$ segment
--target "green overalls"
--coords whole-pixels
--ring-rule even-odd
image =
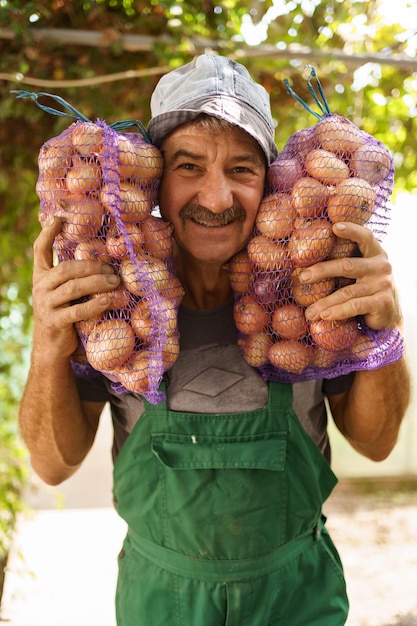
[[[326,460],[300,424],[292,409],[292,386],[270,382],[268,408],[238,414],[196,414],[169,411],[165,402],[157,405],[146,404],[146,409],[119,453],[114,470],[114,495],[118,512],[129,526],[120,558],[116,603],[117,626],[342,626],[346,621],[348,606],[343,573],[339,557],[325,529],[321,508],[337,481]]]

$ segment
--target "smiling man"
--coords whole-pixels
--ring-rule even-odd
[[[175,269],[185,292],[178,314],[181,353],[162,383],[168,400],[154,406],[135,393],[118,394],[104,376],[89,378],[75,377],[70,360],[78,342],[73,322],[98,316],[110,307],[110,298],[94,298],[72,307],[78,297],[115,290],[120,282],[111,267],[96,261],[68,261],[52,266],[52,244],[60,229],[59,218],[45,225],[35,244],[34,291],[34,334],[31,366],[20,410],[21,431],[30,450],[34,468],[45,482],[56,485],[78,470],[93,443],[104,404],[110,403],[114,428],[114,494],[117,511],[127,521],[128,531],[120,558],[116,604],[118,626],[343,626],[349,610],[341,562],[325,527],[321,508],[337,481],[331,469],[325,396],[339,430],[359,452],[374,460],[383,460],[393,449],[409,398],[409,378],[404,358],[391,365],[330,380],[317,380],[294,384],[267,383],[243,360],[233,317],[233,294],[225,265],[249,240],[263,194],[267,169],[277,154],[268,96],[242,65],[224,57],[207,54],[161,78],[151,101],[152,118],[148,128],[152,142],[161,149],[165,163],[158,198],[162,217],[173,224]],[[374,330],[401,325],[401,316],[387,256],[368,228],[348,223],[335,226],[338,235],[356,242],[362,254],[349,260],[348,277],[355,283],[316,303],[315,316],[336,320],[362,314]],[[341,259],[323,262],[311,267],[309,281],[346,275],[347,267]]]
[[[174,225],[176,247],[176,268],[185,291],[184,304],[199,309],[205,309],[231,298],[231,290],[224,264],[245,245],[252,233],[257,211],[263,196],[266,170],[265,157],[258,143],[242,129],[203,116],[174,130],[164,139],[161,149],[164,156],[164,174],[162,178],[159,198],[162,216]]]

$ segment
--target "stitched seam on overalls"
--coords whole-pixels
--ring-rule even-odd
[[[173,574],[179,576],[207,582],[237,582],[251,579],[279,571],[305,551],[316,544],[316,526],[283,545],[264,555],[252,558],[235,560],[231,559],[200,559],[170,550],[141,537],[135,537],[133,533],[129,532],[131,543],[137,553],[160,568]]]
[[[170,530],[169,517],[167,507],[167,497],[163,497],[159,499],[161,510],[163,530],[163,536],[167,538],[171,539],[170,534]],[[166,493],[167,489],[166,478],[166,473],[162,464],[160,462],[158,465],[158,470],[161,493]]]
[[[345,580],[342,567],[337,561],[326,540],[326,536],[321,539],[320,544],[319,550],[320,548],[325,554],[330,563],[331,563],[332,567],[343,584],[345,583]],[[325,531],[323,534],[324,535],[328,534]]]

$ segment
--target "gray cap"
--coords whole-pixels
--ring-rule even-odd
[[[271,113],[269,96],[266,90],[252,79],[247,69],[242,65],[226,57],[212,54],[204,54],[196,57],[193,61],[174,70],[163,76],[158,83],[151,98],[151,118],[147,130],[153,144],[159,146],[166,135],[176,127],[194,119],[202,112],[228,121],[240,127],[257,140],[264,152],[269,165],[278,156],[274,140],[274,127]]]

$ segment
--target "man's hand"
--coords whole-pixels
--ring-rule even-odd
[[[120,282],[112,267],[100,261],[65,261],[53,266],[53,243],[61,228],[61,220],[55,217],[45,224],[34,245],[33,300],[34,324],[34,352],[41,350],[43,345],[48,351],[49,359],[55,354],[62,357],[69,357],[77,347],[78,340],[73,324],[78,321],[98,317],[110,306],[110,298],[108,293],[116,288]],[[77,302],[82,298],[99,293],[103,295],[82,302]]]
[[[391,265],[385,252],[371,231],[366,227],[347,222],[334,224],[333,229],[336,236],[356,242],[362,257],[351,257],[321,262],[307,268],[300,273],[300,280],[306,284],[332,277],[342,277],[353,280],[352,284],[341,287],[330,295],[321,299],[306,309],[306,317],[310,320],[320,319],[333,320],[340,320],[359,315],[363,316],[367,325],[374,330],[397,327],[401,325],[401,313],[393,278]]]

